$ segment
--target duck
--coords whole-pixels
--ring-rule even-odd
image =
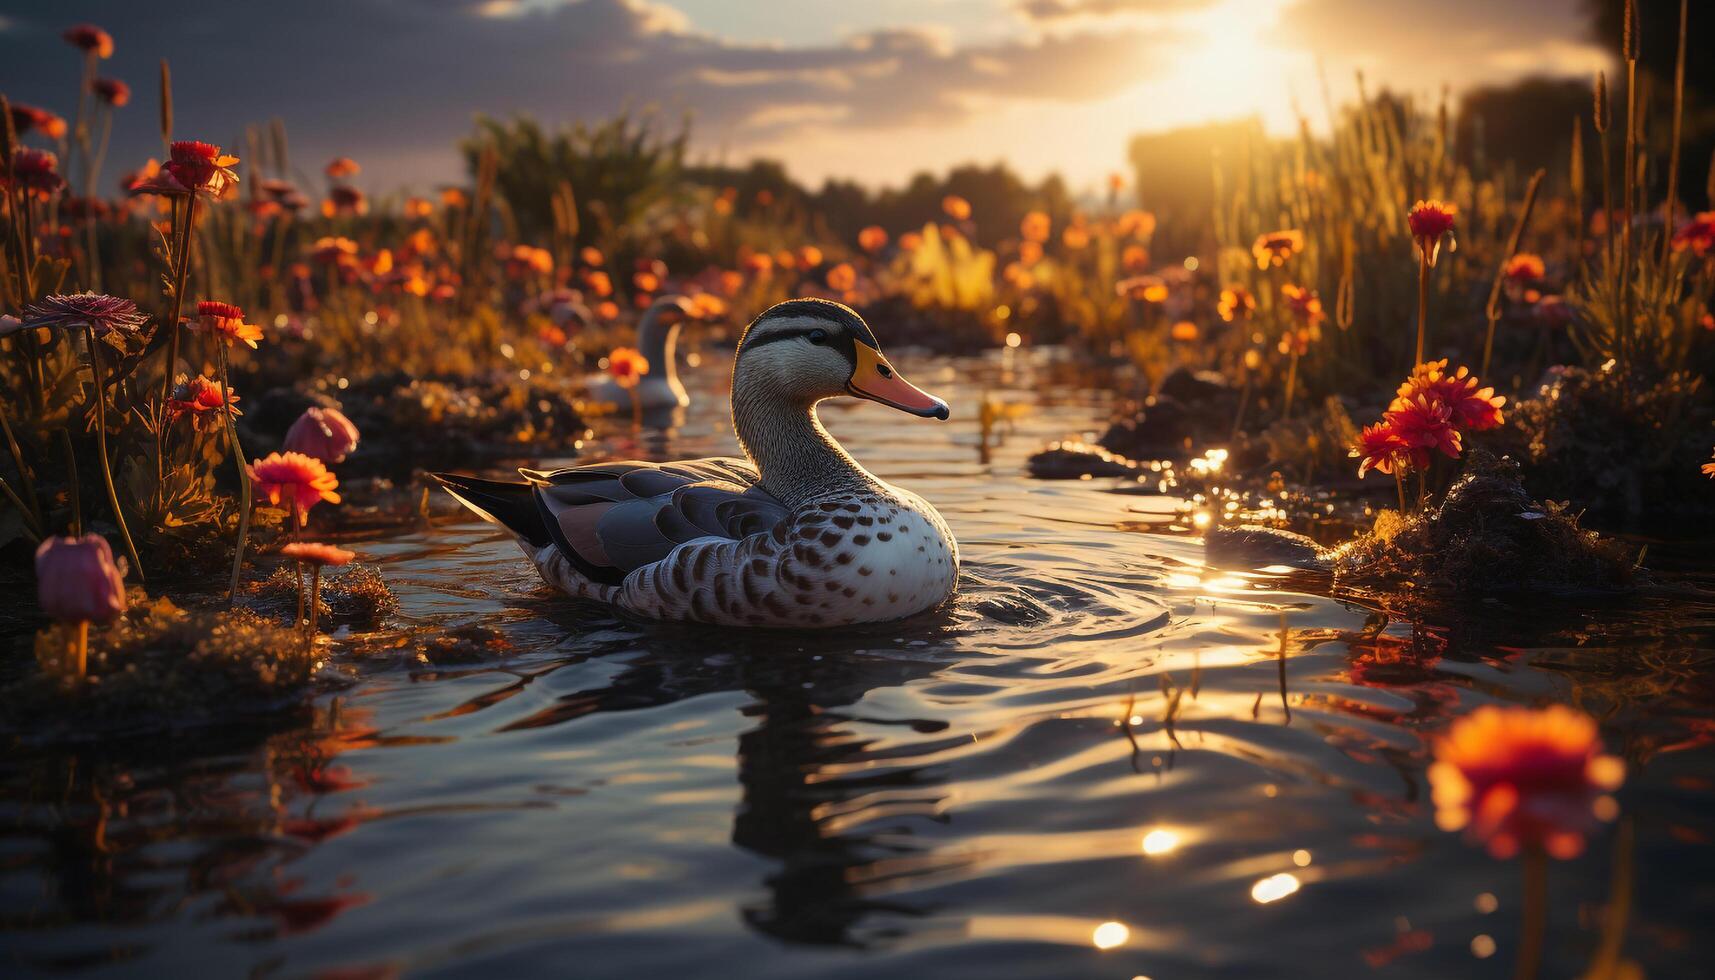
[[[906,381],[884,356],[870,326],[850,307],[817,297],[779,302],[756,317],[743,331],[734,356],[731,385],[732,420],[744,457],[662,462],[630,460],[585,464],[548,472],[521,468],[522,483],[443,473],[431,476],[476,515],[509,531],[546,584],[576,598],[596,600],[639,618],[729,626],[816,629],[902,619],[941,605],[954,594],[959,570],[959,547],[943,516],[922,497],[875,477],[856,461],[820,423],[818,404],[844,396],[875,402],[911,416],[947,421],[948,403]]]
[[[676,371],[676,345],[683,324],[695,315],[691,301],[682,295],[670,294],[658,298],[646,309],[638,324],[638,350],[648,363],[648,369],[638,381],[635,391],[641,410],[646,413],[690,406],[690,398]],[[633,394],[610,378],[591,382],[589,393],[593,400],[629,408]]]

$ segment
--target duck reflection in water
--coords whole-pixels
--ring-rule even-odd
[[[925,736],[948,728],[944,720],[865,717],[857,707],[871,692],[931,677],[947,665],[930,646],[872,652],[862,650],[866,636],[771,635],[740,638],[748,647],[705,657],[670,652],[643,655],[605,687],[569,693],[548,709],[505,726],[509,729],[551,726],[593,713],[653,708],[711,694],[744,690],[754,698],[741,711],[755,723],[737,739],[737,770],[743,796],[733,822],[732,843],[779,864],[765,879],[766,897],[743,906],[743,920],[758,931],[791,943],[863,947],[886,939],[890,932],[871,917],[920,916],[929,910],[886,898],[902,882],[918,885],[923,877],[959,869],[968,859],[937,854],[912,836],[913,825],[940,820],[947,794],[939,767],[917,760],[944,747],[940,742],[913,741],[911,756],[880,749],[877,726],[899,725]],[[876,633],[872,647],[891,647],[891,633]]]

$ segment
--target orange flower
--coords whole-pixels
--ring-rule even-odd
[[[326,165],[325,172],[329,178],[339,180],[355,176],[361,172],[361,166],[349,157],[336,157]]]
[[[1199,329],[1193,321],[1183,320],[1173,324],[1170,333],[1172,339],[1181,342],[1193,342],[1199,338]]]
[[[594,311],[598,317],[604,320],[611,321],[618,317],[619,311],[617,304],[610,300],[600,302],[596,305]]]
[[[250,475],[257,489],[273,505],[279,505],[284,500],[295,507],[301,524],[307,523],[309,509],[323,501],[337,505],[341,499],[336,490],[339,482],[321,461],[302,453],[290,452],[276,453],[252,462]]]
[[[956,221],[966,221],[972,216],[972,207],[968,200],[960,196],[951,194],[944,197],[942,203],[942,209],[950,217]]]
[[[1541,256],[1531,253],[1518,253],[1510,258],[1504,268],[1504,278],[1510,283],[1525,285],[1535,284],[1543,279],[1546,273],[1545,263]]]
[[[1115,289],[1118,295],[1134,300],[1155,303],[1160,303],[1166,300],[1169,294],[1168,286],[1159,276],[1143,275],[1126,279],[1116,283]]]
[[[294,542],[284,546],[280,551],[283,556],[318,566],[339,566],[347,564],[355,558],[355,553],[329,544],[306,542]]]
[[[257,343],[263,336],[262,329],[257,325],[244,322],[244,311],[239,307],[220,302],[202,301],[197,304],[198,320],[197,325],[200,329],[229,343],[243,342],[253,349],[257,349]]]
[[[623,388],[630,389],[635,387],[650,368],[648,360],[639,352],[632,348],[620,347],[611,351],[608,357],[608,374]]]
[[[886,245],[888,241],[888,235],[884,228],[877,225],[871,225],[860,230],[857,240],[860,247],[865,251],[873,253],[880,252]]]
[[[913,252],[921,247],[923,240],[922,235],[918,232],[913,231],[901,234],[898,240],[899,248],[906,253]]]
[[[699,293],[689,298],[692,305],[691,315],[698,319],[708,320],[717,319],[725,315],[727,311],[727,304],[723,299],[711,293]]]
[[[759,278],[765,278],[771,275],[774,263],[772,257],[765,253],[753,253],[742,257],[741,261],[747,271]]]
[[[1255,311],[1256,305],[1255,298],[1242,286],[1234,285],[1222,290],[1217,310],[1223,321],[1230,322],[1247,317]]]
[[[1498,427],[1504,420],[1501,410],[1506,402],[1505,396],[1495,395],[1492,387],[1478,387],[1479,381],[1464,366],[1449,374],[1447,359],[1420,364],[1398,390],[1396,399],[1391,408],[1397,408],[1414,397],[1422,396],[1445,404],[1450,411],[1452,424],[1460,431],[1483,431]]]
[[[1111,172],[1108,176],[1108,187],[1111,193],[1117,193],[1125,187],[1125,179],[1124,175],[1118,172]]]
[[[584,246],[579,253],[579,259],[585,265],[593,267],[599,267],[605,264],[605,257],[601,250],[592,246]]]
[[[585,285],[594,296],[606,298],[614,292],[611,278],[607,272],[599,270],[590,270],[585,272],[583,278]]]
[[[824,260],[823,252],[814,245],[805,245],[798,250],[797,259],[800,268],[811,269],[821,265]]]
[[[1032,240],[1025,240],[1020,243],[1019,250],[1019,263],[1027,266],[1034,265],[1042,260],[1044,256],[1043,246],[1039,242]]]
[[[344,237],[323,237],[315,242],[311,250],[311,257],[320,264],[335,266],[347,266],[356,264],[358,249],[357,243]]]
[[[1025,241],[1039,244],[1047,241],[1051,233],[1051,220],[1048,214],[1039,210],[1034,210],[1027,213],[1020,222],[1020,234]]]
[[[1415,450],[1438,450],[1450,458],[1458,458],[1462,451],[1462,441],[1459,431],[1452,425],[1452,414],[1448,404],[1420,393],[1407,398],[1397,399],[1384,415],[1384,419],[1406,445]]]
[[[744,275],[736,270],[723,270],[719,273],[718,282],[718,288],[725,297],[734,297],[744,286]]]
[[[468,196],[463,189],[456,187],[445,187],[440,192],[442,206],[448,208],[462,208],[468,203]]]
[[[11,114],[15,131],[20,137],[33,130],[40,131],[45,137],[55,140],[64,138],[68,131],[67,123],[63,118],[49,111],[21,103],[11,103]]]
[[[1123,235],[1131,235],[1140,239],[1147,239],[1151,237],[1156,229],[1157,219],[1151,212],[1135,209],[1125,212],[1120,218],[1118,224],[1118,231]]]
[[[526,245],[516,245],[506,252],[505,257],[507,275],[512,278],[523,278],[533,275],[550,275],[553,270],[553,254],[544,249]]]
[[[1068,249],[1074,251],[1082,250],[1090,244],[1090,234],[1087,228],[1081,224],[1074,224],[1066,227],[1062,233],[1062,244]]]
[[[1703,463],[1700,472],[1715,479],[1715,461]]]
[[[661,285],[660,279],[653,272],[636,272],[633,277],[633,284],[636,289],[645,293],[651,293],[659,289]]]
[[[1299,326],[1320,332],[1318,327],[1326,318],[1323,306],[1316,291],[1292,284],[1285,284],[1280,288],[1288,310]]]
[[[114,43],[110,34],[97,26],[87,23],[74,26],[63,32],[62,37],[68,43],[101,59],[111,58],[114,50]]]
[[[1121,262],[1126,272],[1134,274],[1141,273],[1148,269],[1150,262],[1149,252],[1141,245],[1133,243],[1126,246],[1122,251]]]
[[[1292,256],[1304,249],[1304,238],[1301,231],[1289,229],[1264,234],[1258,237],[1251,248],[1259,269],[1283,266]]]
[[[1318,328],[1289,328],[1283,334],[1277,345],[1278,351],[1283,354],[1302,357],[1308,354],[1311,344],[1320,339],[1320,332]]]
[[[403,204],[403,213],[407,219],[425,219],[433,216],[433,204],[426,198],[412,196],[406,198]]]
[[[340,215],[365,215],[368,211],[368,202],[365,194],[357,188],[345,185],[336,185],[330,190],[329,197],[322,202],[322,214],[330,218]]]
[[[1432,267],[1436,264],[1443,236],[1451,238],[1456,223],[1457,207],[1452,203],[1435,200],[1420,200],[1413,207],[1408,216],[1408,226],[1420,255],[1425,256],[1427,264]],[[1456,248],[1456,240],[1448,248]]]
[[[1412,465],[1420,454],[1426,462],[1427,454],[1408,446],[1389,422],[1384,422],[1364,427],[1357,443],[1350,451],[1351,457],[1360,459],[1358,474],[1360,479],[1372,470],[1385,474],[1401,473]]]
[[[1512,857],[1525,848],[1542,848],[1555,858],[1568,859],[1582,853],[1585,837],[1599,816],[1614,812],[1613,800],[1605,795],[1622,784],[1625,765],[1616,757],[1605,754],[1596,724],[1589,716],[1565,706],[1554,705],[1544,709],[1484,707],[1457,721],[1434,745],[1435,761],[1428,770],[1438,826],[1447,831],[1463,830],[1497,859]]]
[[[826,280],[828,287],[832,290],[842,293],[854,289],[857,283],[857,272],[851,264],[842,262],[834,266],[827,271]]]

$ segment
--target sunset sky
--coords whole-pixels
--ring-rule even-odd
[[[154,134],[156,60],[166,55],[174,68],[180,136],[232,142],[246,122],[284,117],[298,166],[313,169],[335,153],[359,159],[371,190],[456,180],[463,171],[454,146],[475,113],[528,112],[549,123],[650,106],[693,117],[696,152],[737,161],[761,154],[782,159],[800,178],[846,177],[893,183],[920,169],[1004,160],[1031,177],[1056,169],[1083,186],[1122,166],[1124,141],[1132,134],[1254,113],[1278,132],[1291,125],[1294,97],[1320,120],[1319,58],[1337,101],[1352,93],[1355,68],[1375,82],[1425,95],[1533,74],[1588,74],[1607,62],[1587,38],[1579,0],[611,0],[305,0],[214,4],[181,0],[25,0],[0,14],[1,87],[10,97],[71,115],[79,65],[58,31],[87,20],[115,34],[118,53],[103,69],[137,90],[115,133],[114,165],[125,169],[160,149]]]

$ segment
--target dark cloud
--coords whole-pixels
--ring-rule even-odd
[[[216,5],[185,0],[94,0],[84,3],[37,3],[37,9],[10,13],[0,39],[9,96],[67,111],[75,89],[79,63],[57,34],[68,23],[91,20],[115,34],[118,53],[103,71],[130,82],[139,95],[121,115],[114,157],[121,167],[159,148],[153,139],[155,61],[164,55],[172,61],[180,135],[229,141],[245,124],[278,115],[287,120],[299,161],[342,152],[367,162],[371,174],[418,179],[453,175],[454,145],[474,114],[528,112],[548,121],[607,114],[628,106],[692,112],[702,136],[741,151],[744,138],[767,139],[815,120],[870,127],[954,123],[994,100],[1084,100],[1102,97],[1141,79],[1174,38],[1155,32],[1112,31],[959,47],[919,30],[876,31],[821,46],[791,47],[738,43],[692,29],[672,10],[637,0],[577,0],[545,9],[497,0],[300,0],[290,3]]]

